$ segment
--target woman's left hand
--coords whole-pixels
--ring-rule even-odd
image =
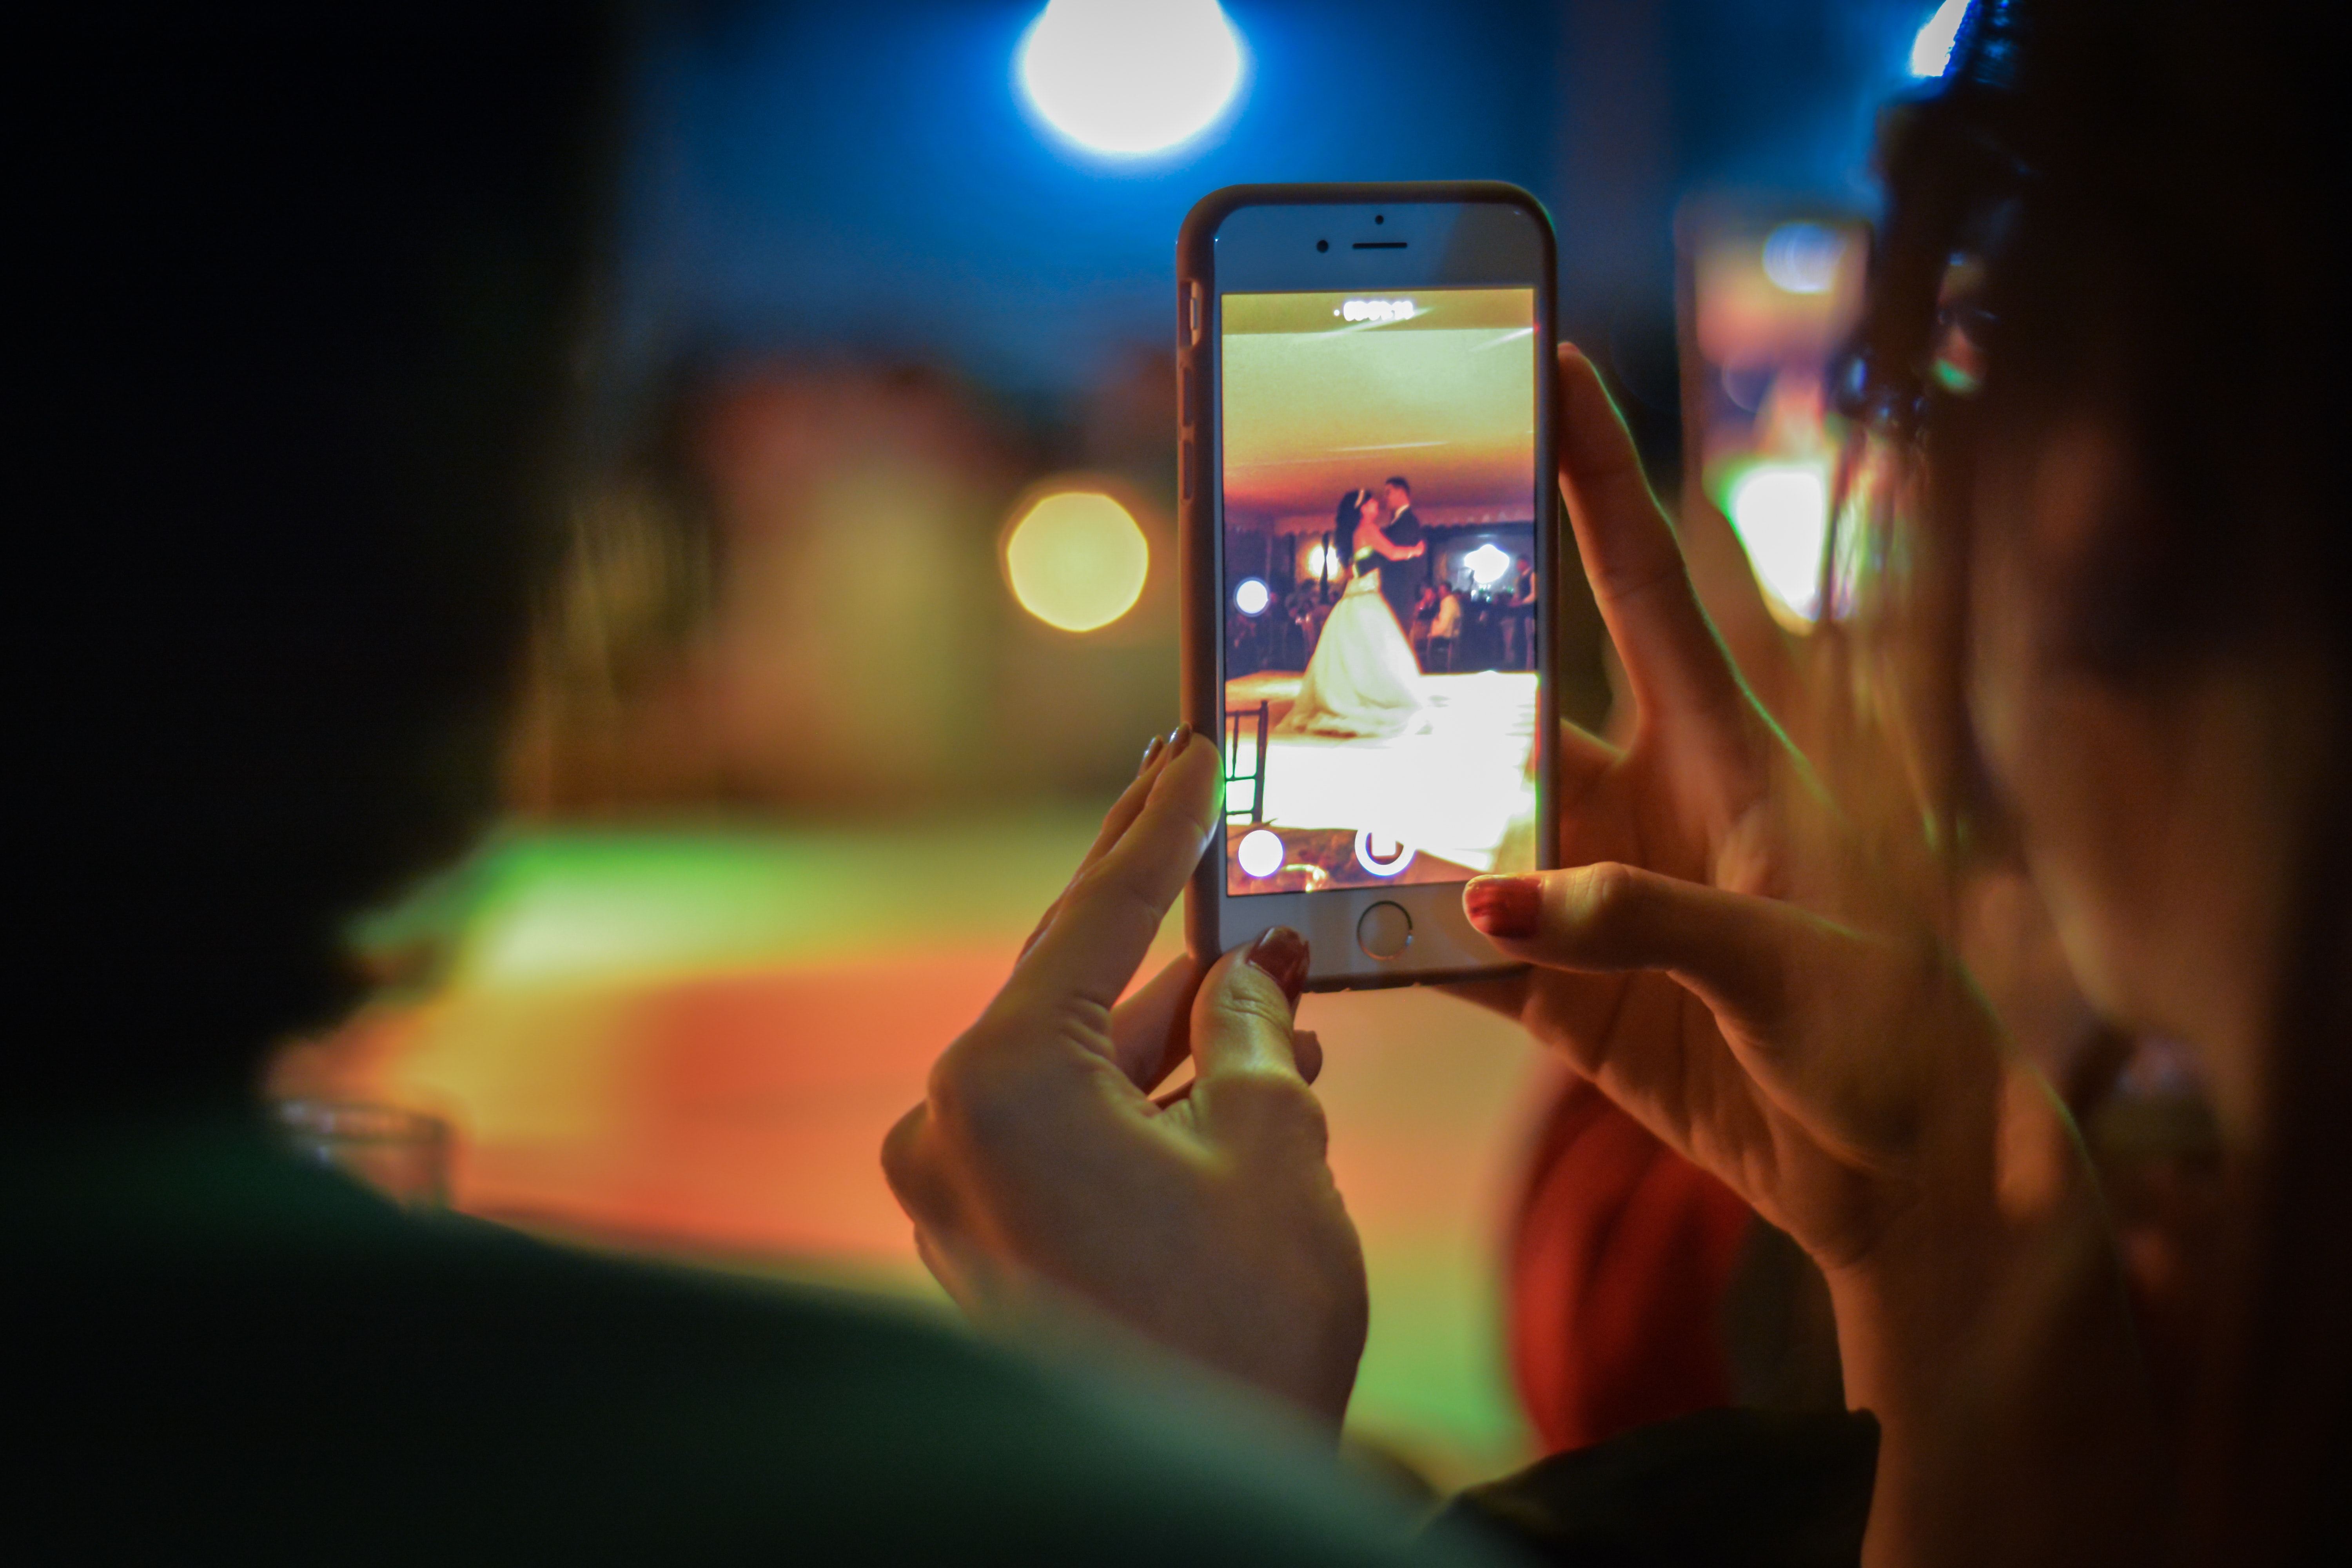
[[[1321,1062],[1318,1045],[1291,1024],[1308,962],[1304,938],[1279,929],[1201,973],[1190,958],[1178,960],[1123,1003],[1118,1000],[1219,823],[1220,757],[1213,742],[1183,733],[1149,757],[992,1005],[934,1065],[926,1100],[894,1127],[884,1146],[884,1169],[933,1274],[968,1311],[1017,1314],[1056,1293],[1076,1298],[1174,1350],[1338,1425],[1353,1384],[1369,1319],[1361,1250],[1325,1160],[1325,1119],[1309,1084]],[[1186,1088],[1155,1100],[1150,1092],[1189,1056],[1197,1074]]]

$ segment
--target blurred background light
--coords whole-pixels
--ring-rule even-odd
[[[1030,100],[1054,129],[1093,152],[1135,157],[1167,151],[1200,134],[1225,110],[1240,82],[1243,62],[1239,38],[1215,0],[1052,0],[1024,37],[1019,54],[1021,83]]]
[[[1286,847],[1279,837],[1270,830],[1259,828],[1245,835],[1237,847],[1237,858],[1244,872],[1254,878],[1272,877],[1282,868],[1286,855]]]
[[[1802,621],[1811,622],[1816,616],[1822,556],[1827,533],[1828,477],[1824,464],[1817,462],[1762,462],[1748,468],[1731,483],[1727,513],[1763,585],[1783,607]]]
[[[1834,286],[1846,241],[1835,230],[1818,224],[1799,222],[1781,225],[1769,235],[1763,247],[1762,265],[1767,275],[1780,289],[1794,294],[1824,294]]]
[[[1502,578],[1511,566],[1511,556],[1490,542],[1469,552],[1465,558],[1465,563],[1479,587],[1491,587]]]
[[[1929,79],[1941,77],[1948,68],[1958,30],[1968,12],[1969,0],[1945,0],[1917,32],[1911,48],[1909,68],[1914,78]]]
[[[1255,616],[1263,613],[1270,603],[1270,591],[1266,584],[1259,579],[1254,577],[1244,580],[1235,589],[1235,605],[1245,616]]]
[[[1118,619],[1134,605],[1143,588],[1149,567],[1149,545],[1131,514],[1113,498],[1093,491],[1057,491],[1036,500],[1014,525],[1006,541],[1005,563],[1013,593],[1024,609],[1046,624],[1072,632],[1091,632]]]
[[[1774,216],[1744,237],[1742,261],[1772,320],[1819,319],[1839,293],[1790,294],[1759,268],[1772,223],[1871,206],[1868,153],[1878,105],[1904,87],[1929,0],[713,0],[641,7],[608,334],[595,345],[599,451],[685,482],[625,486],[568,576],[515,754],[514,817],[429,926],[389,951],[379,973],[442,974],[430,996],[385,999],[308,1061],[363,1100],[425,1108],[459,1127],[458,1205],[698,1258],[764,1259],[938,1300],[872,1156],[947,1041],[981,1010],[1133,771],[1138,742],[1178,719],[1178,595],[1150,558],[1179,501],[1171,241],[1202,193],[1233,182],[1496,177],[1526,184],[1559,216],[1560,326],[1602,366],[1663,491],[1683,463],[1674,215],[1691,193],[1770,192]],[[1452,1489],[1538,1457],[1509,1383],[1493,1244],[1558,1068],[1511,1023],[1412,989],[1310,998],[1303,1022],[1347,1043],[1348,1071],[1327,1076],[1334,1171],[1361,1229],[1377,1311],[1348,1425]],[[1348,573],[1319,507],[1241,573],[1267,585],[1254,633],[1297,649]],[[1761,477],[1737,510],[1783,623],[1814,595],[1822,509],[1804,480]],[[1609,701],[1601,626],[1570,565],[1563,576],[1563,700],[1598,724]],[[1810,370],[1782,386],[1742,372],[1759,441],[1705,489],[1723,508],[1755,463],[1830,462],[1824,449],[1760,436]],[[1018,498],[1092,491],[1074,542]],[[1171,920],[1146,967],[1184,950]],[[1228,771],[1255,767],[1244,735]]]

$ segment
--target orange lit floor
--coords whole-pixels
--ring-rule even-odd
[[[919,1097],[929,1062],[992,994],[1020,941],[1092,836],[1094,818],[1072,814],[868,832],[605,834],[516,839],[481,859],[450,904],[457,952],[446,982],[426,1001],[379,1009],[286,1064],[283,1083],[438,1110],[459,1129],[458,1206],[583,1240],[937,1298],[877,1169],[882,1133]],[[1429,992],[1311,996],[1303,1017],[1325,1040],[1332,1164],[1365,1241],[1375,1314],[1352,1424],[1453,1484],[1521,1460],[1527,1443],[1500,1357],[1495,1246],[1528,1119],[1549,1071],[1515,1027]],[[1163,955],[1181,945],[1173,920],[1160,939]]]

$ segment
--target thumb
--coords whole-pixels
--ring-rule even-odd
[[[1306,1142],[1319,1160],[1323,1142],[1322,1112],[1302,1071],[1300,1040],[1292,1020],[1310,956],[1305,937],[1278,926],[1247,947],[1225,954],[1202,980],[1192,1014],[1192,1039],[1196,1075],[1191,1098],[1199,1127],[1209,1141],[1228,1145]],[[1306,1049],[1320,1058],[1311,1043]]]
[[[1763,1041],[1778,1038],[1790,1014],[1791,969],[1800,953],[1836,929],[1787,902],[1728,892],[1620,863],[1605,862],[1560,872],[1475,879],[1465,889],[1465,907],[1470,921],[1507,954],[1546,967],[1590,972],[1664,971],[1698,995],[1723,1022]]]

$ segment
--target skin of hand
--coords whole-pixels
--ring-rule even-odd
[[[2017,1499],[2042,1453],[2045,1474],[2079,1475],[2054,1448],[2106,1442],[2146,1408],[2088,1165],[2048,1087],[2016,1057],[1968,977],[1741,680],[1698,600],[1674,531],[1650,493],[1630,438],[1589,363],[1565,347],[1559,362],[1560,476],[1578,543],[1639,711],[1623,749],[1566,728],[1557,772],[1565,871],[1474,880],[1465,908],[1502,951],[1537,967],[1463,993],[1517,1017],[1666,1142],[1719,1177],[1808,1249],[1832,1285],[1850,1405],[1876,1413],[1884,1433],[1867,1555],[1874,1562],[1974,1561],[2002,1537],[1996,1496]],[[1978,1460],[1984,1444],[2001,1445],[2002,1462]]]
[[[1202,972],[1186,957],[1119,1001],[1168,910],[1220,825],[1221,757],[1213,742],[1181,731],[1153,746],[1066,889],[1048,910],[996,999],[934,1065],[926,1100],[898,1122],[884,1143],[883,1166],[929,1268],[956,1300],[979,1319],[1014,1322],[1078,1302],[1166,1347],[1300,1408],[1337,1431],[1365,1342],[1369,1310],[1362,1252],[1327,1163],[1324,1114],[1309,1086],[1322,1061],[1318,1042],[1292,1026],[1309,957],[1304,939],[1280,928]],[[1151,1092],[1188,1058],[1195,1078],[1158,1099]]]

